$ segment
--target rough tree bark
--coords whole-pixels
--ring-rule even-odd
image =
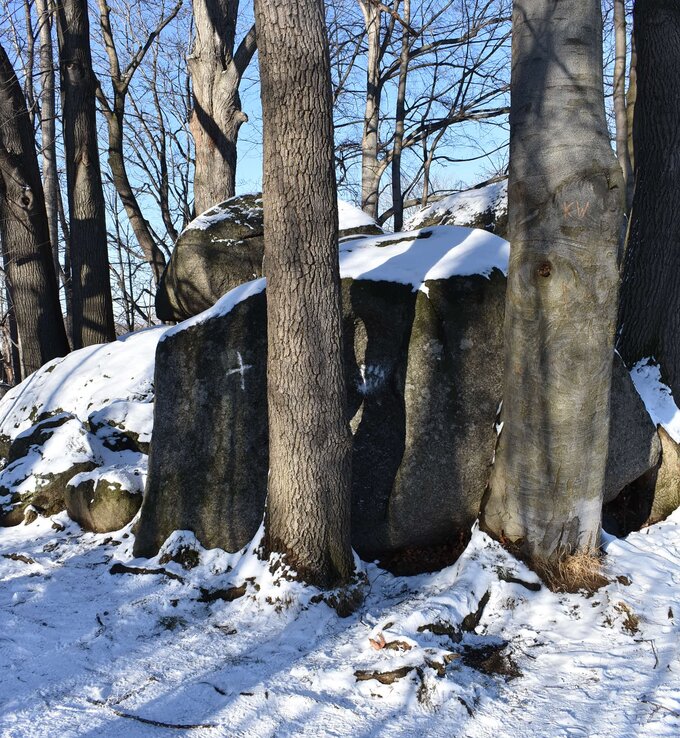
[[[56,277],[54,273],[46,210],[32,128],[21,87],[4,49],[0,45],[0,237],[3,249],[3,262],[12,306],[18,327],[22,376],[26,376],[51,359],[68,353],[69,348],[59,304]]]
[[[602,20],[599,0],[515,0],[513,12],[513,48],[509,190],[509,222],[511,250],[506,301],[503,421],[488,495],[483,508],[483,524],[493,535],[520,543],[528,557],[549,561],[579,549],[598,546],[609,426],[609,401],[618,277],[617,252],[623,213],[622,173],[610,146],[604,110],[602,68]]]
[[[654,357],[661,367],[662,375],[676,398],[680,397],[680,246],[680,127],[680,78],[677,73],[680,62],[680,6],[668,0],[637,0],[634,10],[634,32],[637,55],[637,95],[633,130],[635,157],[635,190],[623,270],[619,319],[618,349],[629,366],[642,358]]]
[[[37,0],[40,47],[40,75],[41,81],[40,110],[42,145],[42,166],[45,201],[55,272],[58,280],[60,272],[58,220],[58,190],[59,186],[56,156],[56,116],[55,93],[55,78],[52,39],[52,9],[47,0]]]
[[[238,135],[241,125],[249,119],[241,109],[239,90],[242,77],[256,50],[255,25],[250,29],[234,52],[239,0],[192,0],[196,33],[195,43],[188,61],[192,83],[194,106],[189,126],[195,141],[195,168],[194,189],[195,209],[198,214],[235,194]]]
[[[61,0],[57,10],[64,141],[65,147],[69,209],[73,348],[115,340],[108,257],[105,212],[97,139],[95,99],[96,80],[93,73],[90,48],[87,0]]]
[[[350,510],[351,438],[345,412],[345,388],[342,361],[340,290],[337,245],[337,206],[334,161],[330,66],[322,0],[256,0],[264,137],[264,182],[265,261],[267,265],[268,341],[268,389],[270,468],[265,529],[265,550],[283,553],[291,565],[306,581],[323,587],[345,582],[354,570],[350,540]]]

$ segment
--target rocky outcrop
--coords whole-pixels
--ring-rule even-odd
[[[364,279],[345,279],[342,283],[348,408],[353,434],[353,545],[363,556],[374,557],[411,545],[435,545],[468,531],[477,515],[495,445],[494,419],[500,397],[502,329],[505,277],[495,269],[489,276],[471,275],[429,280],[416,292],[410,284]],[[228,312],[168,333],[157,349],[155,423],[147,486],[135,543],[136,555],[154,555],[173,530],[192,530],[204,546],[236,551],[248,543],[262,522],[267,480],[266,347],[266,295],[263,291],[236,302]]]

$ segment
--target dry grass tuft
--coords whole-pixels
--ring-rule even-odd
[[[602,574],[602,563],[600,551],[593,549],[584,549],[573,553],[559,554],[549,560],[534,559],[528,562],[529,566],[536,572],[551,591],[568,593],[585,592],[590,595],[609,583],[608,579]]]

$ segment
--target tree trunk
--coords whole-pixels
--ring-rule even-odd
[[[346,401],[342,358],[340,292],[337,241],[337,200],[335,180],[330,66],[322,0],[256,0],[264,137],[264,183],[265,261],[267,265],[268,343],[268,396],[270,467],[267,504],[265,549],[283,553],[289,563],[306,581],[323,587],[346,582],[353,570],[350,534],[351,437],[345,413]]]
[[[188,61],[191,75],[194,105],[190,125],[195,144],[195,170],[194,187],[195,209],[198,214],[235,194],[238,135],[241,125],[249,119],[242,110],[238,91],[242,76],[256,49],[255,31],[252,27],[234,55],[235,36],[239,5],[238,0],[193,0],[196,40]]]
[[[626,212],[629,212],[632,203],[633,189],[633,175],[628,144],[628,119],[626,103],[626,63],[627,41],[625,0],[614,0],[615,52],[613,99],[614,104],[616,131],[616,152],[623,174],[626,191]]]
[[[405,128],[405,104],[410,47],[409,38],[409,31],[407,26],[410,22],[410,0],[404,0],[402,15],[404,22],[402,33],[398,86],[396,103],[395,130],[392,164],[392,195],[393,223],[395,232],[401,231],[403,227],[404,198],[401,183],[401,157]]]
[[[380,72],[380,46],[381,10],[378,3],[371,2],[371,0],[361,0],[361,7],[364,15],[367,32],[368,53],[367,58],[367,79],[366,100],[362,141],[362,185],[361,202],[362,210],[376,220],[378,216],[379,192],[379,183],[382,170],[378,158],[379,138],[380,100],[382,86]]]
[[[114,340],[115,334],[109,273],[105,209],[98,150],[95,101],[96,81],[93,74],[89,39],[89,20],[86,0],[63,0],[58,7],[58,29],[64,136],[69,206],[73,348]]]
[[[53,358],[67,354],[69,349],[59,303],[56,278],[53,267],[48,225],[44,197],[32,129],[22,90],[4,49],[0,45],[0,236],[3,248],[3,260],[12,308],[16,318],[21,349],[22,376],[25,377]]]
[[[538,560],[553,560],[578,549],[598,546],[609,427],[609,401],[618,277],[617,250],[622,223],[623,187],[621,171],[610,146],[604,108],[602,69],[602,20],[599,0],[515,0],[513,15],[513,54],[510,128],[509,215],[511,250],[506,301],[503,421],[482,523],[495,536],[520,543],[527,555]]]
[[[58,190],[59,186],[56,156],[56,118],[54,62],[52,40],[52,11],[47,0],[37,0],[40,47],[41,105],[42,165],[45,201],[55,273],[58,282],[60,271],[58,217]]]
[[[634,30],[637,53],[637,95],[634,124],[634,140],[636,184],[623,271],[619,320],[619,350],[628,366],[643,358],[652,357],[660,364],[664,380],[671,388],[676,399],[680,397],[680,220],[678,214],[680,206],[680,79],[678,72],[680,61],[680,6],[663,0],[637,0],[634,12]]]

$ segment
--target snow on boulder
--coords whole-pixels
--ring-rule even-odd
[[[432,204],[419,211],[407,221],[407,228],[413,229],[436,225],[456,225],[484,229],[502,237],[507,237],[507,180],[456,193],[437,200]]]
[[[262,195],[242,195],[230,199],[213,207],[189,223],[176,242],[170,261],[162,277],[156,296],[156,310],[159,318],[168,321],[180,321],[198,314],[207,309],[234,287],[263,275],[264,233]],[[375,221],[353,205],[339,200],[339,237],[360,234],[381,234],[382,230]]]
[[[146,459],[153,421],[153,370],[156,345],[166,329],[161,327],[148,329],[123,337],[112,343],[86,347],[47,364],[0,399],[0,432],[4,441],[3,455],[7,464],[0,472],[0,522],[6,526],[23,521],[27,508],[49,516],[65,508],[65,489],[70,480],[79,473],[109,466],[146,470]]]

